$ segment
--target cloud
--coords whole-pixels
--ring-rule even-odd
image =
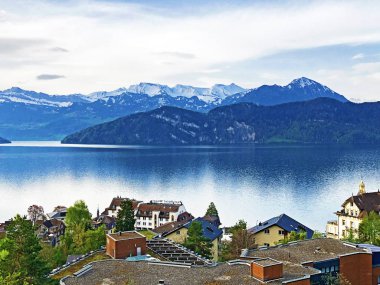
[[[13,54],[30,49],[38,48],[39,47],[44,45],[48,43],[48,39],[34,38],[0,38],[0,52],[2,55],[7,54]]]
[[[50,74],[41,74],[36,77],[39,80],[52,80],[64,78],[66,77],[64,75]]]
[[[54,93],[91,92],[96,90],[113,89],[143,81],[157,82],[171,85],[177,83],[199,85],[234,82],[244,85],[262,84],[267,83],[268,75],[281,75],[283,69],[296,68],[291,65],[273,64],[270,69],[264,66],[254,67],[246,73],[246,62],[274,56],[281,53],[330,46],[348,46],[380,43],[380,23],[377,12],[380,8],[380,1],[282,1],[230,1],[199,1],[199,13],[194,13],[184,1],[175,1],[183,4],[164,5],[159,1],[136,1],[132,4],[126,1],[57,1],[35,0],[32,4],[26,0],[0,0],[8,19],[0,23],[0,34],[4,38],[29,40],[32,34],[35,39],[25,45],[15,42],[17,55],[8,44],[7,55],[2,57],[1,49],[5,49],[0,42],[0,78],[8,78],[0,83],[0,89],[5,89],[21,80],[27,82],[25,88]],[[47,84],[35,80],[35,74],[43,74],[47,70],[53,70],[58,74],[68,75],[64,83],[55,79]],[[298,71],[298,76],[316,73],[316,67],[311,64]],[[333,56],[330,61],[322,62],[318,69],[328,69],[334,60]],[[349,58],[358,53],[369,54],[366,50],[357,50],[344,56]],[[380,95],[367,92],[363,86],[363,94],[369,98]],[[222,68],[221,72],[209,73],[206,77],[204,71]],[[48,52],[54,46],[68,51]],[[329,80],[333,89],[339,81]],[[366,85],[367,77],[363,77],[362,86]],[[357,94],[344,94],[350,97],[361,96]],[[27,66],[19,62],[34,62]],[[228,71],[222,66],[233,66]],[[302,54],[298,54],[299,59],[305,59]],[[339,54],[335,59],[341,64]],[[41,44],[37,39],[46,39]],[[316,60],[319,54],[313,54]],[[221,79],[227,82],[215,82]]]
[[[52,47],[54,48],[50,48],[49,50],[55,52],[70,52],[66,49],[61,47]]]
[[[162,56],[173,57],[183,59],[194,59],[196,57],[195,55],[191,53],[177,52],[157,52],[156,55]]]
[[[364,54],[362,53],[357,53],[359,54],[355,54],[352,58],[352,60],[356,60],[363,59],[364,58]]]

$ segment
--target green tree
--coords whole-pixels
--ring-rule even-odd
[[[134,230],[135,221],[133,205],[131,200],[125,200],[121,202],[121,208],[118,212],[116,220],[116,231],[127,231]]]
[[[254,235],[249,232],[247,228],[247,223],[243,220],[239,220],[231,229],[232,237],[230,245],[230,253],[233,258],[240,256],[241,252],[242,249],[247,248],[252,248],[255,244],[255,242]]]
[[[205,215],[208,216],[206,215],[215,216],[219,216],[218,213],[218,212],[214,203],[212,201],[209,205]]]
[[[65,223],[67,227],[66,230],[71,231],[76,227],[80,226],[85,229],[85,230],[90,228],[91,224],[91,213],[90,213],[86,204],[83,200],[79,200],[74,203],[74,205],[68,208],[65,220]]]
[[[192,222],[188,230],[187,237],[187,238],[184,244],[186,247],[192,250],[197,253],[209,258],[211,257],[211,249],[212,245],[211,241],[207,238],[203,236],[202,224],[199,222],[196,221]]]
[[[369,242],[367,243],[373,244],[380,245],[380,216],[376,213],[372,211],[363,219],[359,226],[359,240],[363,242]]]
[[[46,262],[40,256],[41,247],[38,238],[35,233],[35,229],[31,222],[24,217],[17,215],[11,222],[7,229],[6,239],[2,240],[0,244],[0,252],[2,252],[2,259],[0,265],[0,275],[5,283],[7,279],[11,285],[11,282],[17,282],[14,284],[47,284],[48,280],[45,275],[51,270],[48,267]]]
[[[323,234],[322,233],[318,231],[314,231],[312,238],[312,239],[323,238]]]
[[[307,234],[306,231],[302,230],[301,230],[297,232],[296,231],[292,231],[283,239],[278,242],[280,244],[284,244],[295,241],[304,240],[307,238]]]
[[[106,236],[105,232],[106,230],[104,225],[102,225],[102,226],[94,230],[88,230],[85,234],[85,248],[86,252],[99,249],[101,246],[105,245],[106,241]]]

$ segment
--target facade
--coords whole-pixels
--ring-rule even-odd
[[[119,196],[113,198],[109,206],[103,211],[102,215],[107,216],[109,216],[115,218],[117,217],[117,214],[121,207],[121,204],[123,201],[130,200],[132,201],[132,205],[135,212],[136,211],[138,204],[142,202],[143,201],[138,201],[134,199],[124,198],[123,198]]]
[[[63,221],[66,217],[67,212],[67,208],[64,206],[58,206],[54,208],[53,212],[49,213],[46,214],[46,219],[49,220],[55,219]]]
[[[341,239],[350,236],[357,237],[358,235],[359,226],[364,217],[368,215],[372,211],[373,211],[379,214],[380,212],[380,192],[371,192],[367,193],[365,189],[365,185],[363,181],[359,185],[359,190],[356,196],[352,195],[350,198],[346,199],[342,205],[341,210],[336,212],[337,220],[328,222],[326,228],[326,235],[330,237]]]
[[[106,234],[106,251],[107,255],[108,255],[114,259],[124,259],[128,257],[134,256],[145,255],[147,250],[146,243],[146,237],[135,231],[128,231],[124,232],[120,232],[112,234]]]
[[[36,220],[37,232],[38,237],[45,241],[51,242],[52,246],[54,246],[60,243],[60,240],[63,235],[64,237],[66,227],[63,221],[59,219],[53,219],[49,220],[45,220],[45,221],[40,220]]]
[[[167,223],[177,221],[180,215],[185,213],[186,209],[182,202],[168,201],[151,201],[148,203],[139,203],[136,209],[135,216],[136,220],[135,224],[135,228],[140,230],[145,229],[152,230]]]
[[[152,230],[165,224],[171,222],[186,222],[194,218],[192,215],[186,212],[186,209],[182,202],[168,201],[151,201],[146,203],[132,199],[125,198],[119,197],[115,197],[111,202],[110,206],[106,208],[100,216],[106,216],[116,218],[118,212],[121,208],[121,203],[126,200],[131,200],[133,208],[136,221],[135,224],[135,229],[142,230]]]
[[[306,233],[306,238],[308,239],[312,238],[314,232],[309,228],[283,213],[282,215],[272,218],[264,222],[260,222],[257,226],[251,228],[248,231],[253,234],[255,239],[255,243],[259,246],[271,246],[276,245],[280,241],[284,239],[293,231],[299,233],[303,231]]]
[[[333,239],[325,238],[301,241],[290,244],[272,247],[270,247],[266,250],[256,250],[246,251],[242,254],[241,259],[252,261],[251,266],[251,276],[262,282],[274,282],[281,279],[281,284],[305,285],[318,284],[324,284],[323,280],[328,276],[335,276],[338,274],[350,284],[361,285],[376,285],[380,283],[380,247],[369,245],[357,245],[343,242]]]

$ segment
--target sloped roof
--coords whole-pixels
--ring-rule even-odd
[[[163,236],[165,236],[184,227],[184,223],[178,222],[168,222],[170,223],[166,223],[152,230],[154,232]]]
[[[217,227],[213,224],[201,217],[199,217],[184,225],[187,228],[189,228],[192,223],[196,221],[196,222],[200,222],[202,226],[203,236],[211,240],[212,241],[219,237],[223,234],[222,230]]]
[[[274,217],[253,227],[249,229],[249,232],[255,234],[275,225],[276,225],[288,232],[294,231],[298,233],[301,229],[306,231],[307,237],[308,239],[312,237],[314,231],[297,221],[285,214],[276,217]]]
[[[354,196],[352,196],[345,201],[342,205],[343,208],[347,203],[352,202],[356,204],[360,211],[365,211],[368,213],[372,211],[378,212],[379,214],[380,210],[380,192],[371,192],[367,193],[361,194]]]

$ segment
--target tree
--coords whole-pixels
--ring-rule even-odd
[[[364,217],[362,222],[360,223],[359,228],[359,240],[363,242],[367,242],[371,244],[373,244],[380,245],[380,216],[376,213],[372,211],[365,217]]]
[[[307,238],[307,234],[306,231],[301,229],[300,231],[296,232],[297,231],[292,231],[283,239],[278,242],[280,244],[285,244],[294,241],[305,240]]]
[[[105,245],[106,241],[106,237],[105,233],[106,229],[104,224],[98,228],[94,230],[88,230],[85,234],[85,248],[86,252],[93,250],[99,249],[101,246]]]
[[[35,224],[35,222],[39,219],[43,219],[44,217],[44,210],[42,206],[35,205],[31,205],[30,207],[29,205],[27,212],[29,217],[33,224],[34,226]]]
[[[312,239],[323,238],[323,233],[320,232],[316,230],[317,231],[314,231],[312,238]]]
[[[206,215],[215,216],[219,216],[218,213],[218,212],[214,203],[212,201],[209,205],[205,215],[208,216]]]
[[[231,229],[232,237],[230,247],[230,254],[235,257],[237,257],[241,254],[241,250],[245,248],[252,248],[255,244],[255,242],[254,235],[249,232],[247,228],[247,223],[243,220],[239,220]]]
[[[17,215],[11,222],[7,229],[7,237],[0,242],[0,252],[2,252],[2,260],[0,264],[0,275],[2,279],[2,282],[10,282],[8,283],[16,282],[15,284],[46,284],[48,281],[46,275],[50,270],[45,262],[40,255],[41,247],[38,239],[35,233],[35,229],[31,222],[24,217]],[[17,277],[19,279],[18,283],[16,281]]]
[[[68,208],[65,220],[66,226],[66,230],[71,231],[79,226],[83,227],[85,229],[89,229],[91,224],[91,213],[90,213],[86,204],[83,200],[79,200],[74,203],[74,205]]]
[[[193,221],[188,229],[188,233],[187,234],[188,236],[185,242],[185,246],[190,249],[196,252],[197,253],[209,258],[211,257],[211,249],[212,245],[211,241],[207,238],[203,236],[202,224],[200,222],[194,221],[194,223]]]
[[[116,231],[129,231],[134,230],[135,221],[133,205],[131,200],[128,199],[121,202],[121,208],[118,212],[116,220]]]

